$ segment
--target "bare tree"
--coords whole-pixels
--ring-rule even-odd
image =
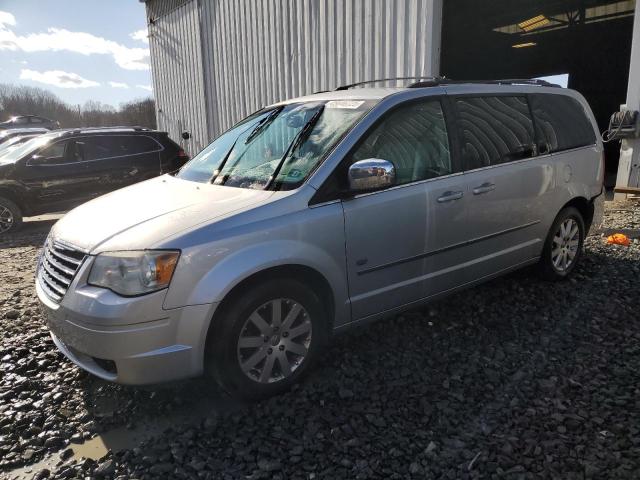
[[[51,92],[45,89],[7,84],[0,84],[0,122],[16,115],[38,115],[58,121],[63,128],[98,126],[141,126],[156,129],[155,104],[153,98],[142,98],[121,104],[118,109],[110,105],[91,100],[86,102],[83,106],[73,106],[64,102]]]

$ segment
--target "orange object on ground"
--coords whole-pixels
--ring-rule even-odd
[[[630,245],[630,241],[628,237],[625,235],[621,233],[617,233],[607,237],[607,243],[610,244],[614,244],[628,246]]]

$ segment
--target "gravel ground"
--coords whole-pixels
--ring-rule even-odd
[[[606,245],[602,236],[588,238],[584,260],[570,281],[548,284],[524,270],[438,302],[425,309],[372,325],[337,339],[308,379],[288,393],[259,404],[241,406],[192,422],[177,422],[163,433],[133,448],[110,454],[98,461],[74,459],[68,447],[103,431],[169,417],[221,396],[201,379],[154,390],[109,385],[71,366],[56,350],[39,315],[33,287],[34,259],[51,224],[47,222],[0,241],[0,434],[0,476],[53,454],[61,465],[33,472],[36,478],[274,478],[278,479],[363,478],[563,478],[640,478],[640,240],[627,247]],[[640,229],[639,203],[608,203],[605,227],[633,231]]]

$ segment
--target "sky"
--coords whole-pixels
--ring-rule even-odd
[[[137,0],[0,0],[0,83],[5,83],[45,88],[70,104],[83,104],[89,100],[97,101],[117,107],[120,103],[152,95],[151,74],[149,67],[149,51],[144,4]]]

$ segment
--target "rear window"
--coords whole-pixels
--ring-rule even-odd
[[[540,154],[551,153],[595,144],[596,138],[593,127],[582,105],[574,98],[564,95],[542,94],[534,94],[530,96],[532,110],[535,118],[538,141],[538,147]]]
[[[463,142],[462,149],[466,170],[515,161],[532,157],[535,153],[534,134],[534,128],[526,97],[522,96],[493,96],[465,97],[456,98],[456,105],[458,110],[460,128]]]

